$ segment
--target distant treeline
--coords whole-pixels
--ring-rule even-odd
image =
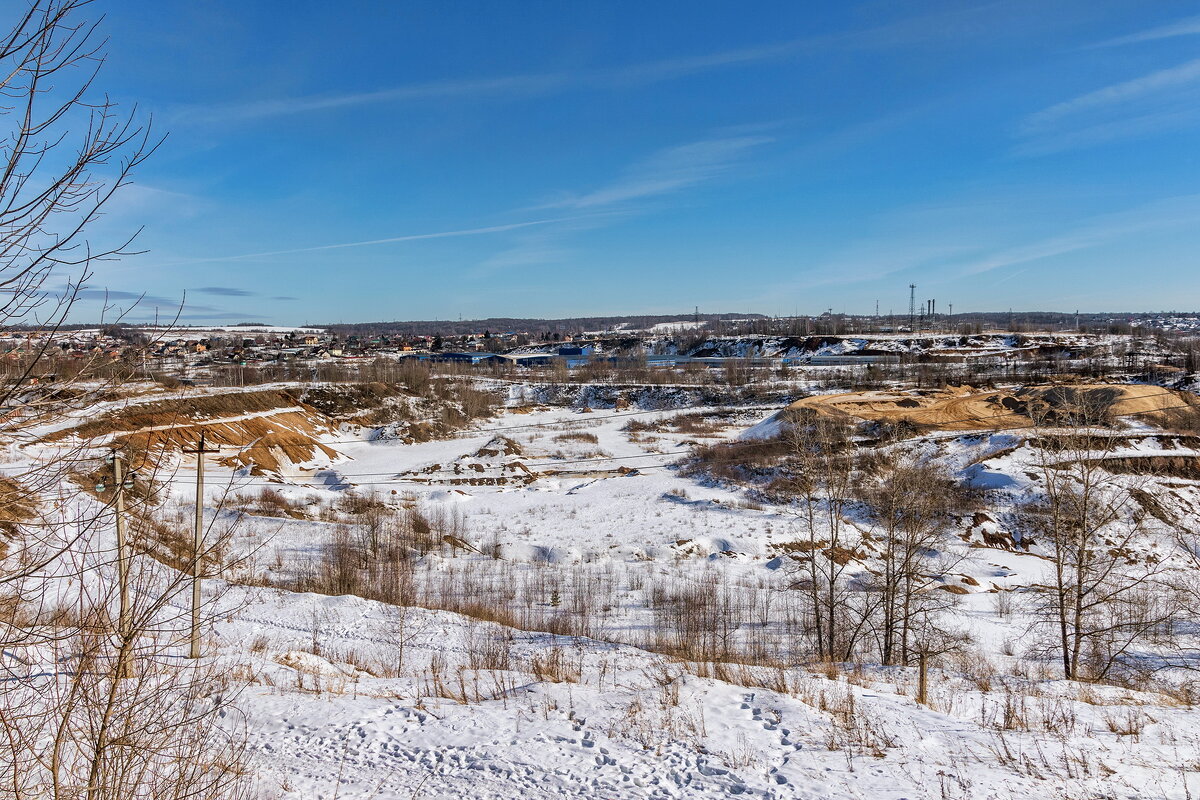
[[[557,319],[517,318],[495,318],[453,321],[402,321],[357,323],[328,325],[329,330],[341,336],[355,335],[364,336],[388,334],[410,336],[458,336],[487,331],[494,333],[521,332],[544,332],[566,334],[613,329],[620,325],[627,329],[644,329],[661,323],[711,322],[736,319],[765,319],[764,315],[743,313],[584,317]]]
[[[513,332],[573,334],[588,331],[602,331],[624,326],[623,330],[638,330],[665,323],[707,322],[709,331],[727,334],[754,333],[796,334],[865,332],[883,325],[906,326],[909,318],[906,311],[879,315],[829,314],[780,318],[754,313],[601,316],[555,319],[521,318],[495,318],[451,321],[441,320],[344,323],[329,325],[314,323],[305,326],[327,329],[340,335],[458,336],[489,331],[497,334]],[[1148,312],[1118,311],[1096,312],[1053,311],[962,311],[951,316],[943,312],[939,305],[939,311],[930,317],[918,312],[918,321],[924,330],[931,323],[962,325],[977,324],[994,329],[1011,329],[1017,332],[1038,329],[1071,329],[1077,325],[1094,333],[1111,326],[1116,333],[1130,322],[1169,317],[1200,317],[1199,311],[1166,311]],[[144,328],[145,324],[133,323],[104,324],[91,322],[60,324],[57,329],[64,332],[100,328],[103,333],[120,337],[130,329]],[[12,332],[44,330],[44,326],[32,324],[12,324],[3,329]],[[239,326],[252,327],[263,326],[262,322],[238,322]],[[178,330],[185,331],[189,326],[180,325]],[[194,324],[204,330],[204,324]]]

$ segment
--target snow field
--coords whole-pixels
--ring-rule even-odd
[[[974,635],[970,651],[935,664],[929,703],[917,705],[915,670],[801,664],[786,546],[799,537],[794,516],[740,488],[687,477],[675,464],[693,442],[733,440],[768,414],[718,419],[713,431],[681,433],[671,421],[697,409],[637,415],[552,409],[504,416],[448,440],[411,445],[328,434],[338,457],[293,467],[280,483],[208,463],[208,520],[235,530],[235,545],[247,559],[233,583],[208,587],[218,607],[207,651],[249,685],[240,697],[260,788],[287,798],[540,797],[684,798],[735,795],[770,798],[1188,798],[1200,789],[1200,727],[1182,695],[1057,681],[1053,666],[1035,659],[1026,590],[1045,579],[1046,562],[1039,550],[985,546],[987,535],[1004,533],[1004,510],[1035,487],[1036,451],[1017,434],[938,434],[893,445],[940,459],[991,496],[987,520],[965,519],[947,583],[964,591],[951,621]],[[457,541],[437,540],[410,565],[414,606],[289,590],[318,573],[332,541],[363,526],[348,509],[350,497],[372,498],[396,516],[414,512]],[[191,514],[193,467],[184,461],[167,479],[168,511],[184,527]],[[1117,455],[1181,454],[1151,430],[1134,430]],[[1187,520],[1197,496],[1195,482],[1179,479],[1159,500]],[[543,476],[528,482],[456,483],[462,476],[504,478],[514,458]],[[699,591],[710,632],[694,635],[684,612]],[[266,489],[279,495],[291,508],[244,513]],[[752,663],[715,665],[680,653],[718,653]],[[520,455],[487,455],[499,436],[516,444]]]

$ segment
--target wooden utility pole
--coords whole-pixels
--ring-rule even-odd
[[[200,657],[199,634],[200,618],[202,549],[204,527],[203,522],[204,496],[204,454],[219,452],[219,447],[207,450],[205,432],[202,430],[198,445],[195,449],[184,449],[184,453],[196,455],[197,480],[196,485],[196,501],[192,569],[192,588],[191,621],[189,658],[195,659]]]
[[[130,558],[126,527],[124,496],[127,481],[132,486],[132,476],[127,479],[124,473],[121,453],[114,449],[111,455],[114,481],[114,506],[117,547],[117,562],[119,601],[118,634],[120,641],[120,651],[117,675],[120,678],[132,677],[132,665],[128,657],[131,644],[132,632],[131,610],[129,591],[129,574]]]
[[[124,498],[124,479],[122,457],[120,453],[114,450],[112,454],[112,462],[115,486],[114,507],[118,558],[117,562],[119,593],[119,616],[118,631],[123,641],[130,633],[129,573],[128,542],[127,543]]]
[[[927,653],[922,649],[918,654],[918,676],[917,703],[924,705],[928,705],[928,672]]]

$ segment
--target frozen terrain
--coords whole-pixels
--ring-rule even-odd
[[[266,795],[293,798],[682,798],[736,795],[770,798],[1189,798],[1200,790],[1200,729],[1187,692],[1170,690],[1187,680],[1124,688],[1059,680],[1052,661],[1029,656],[1035,635],[1020,597],[1047,577],[1045,553],[1015,541],[1003,524],[1005,509],[1035,486],[1037,453],[1021,432],[939,432],[892,445],[941,460],[965,482],[988,492],[990,510],[958,519],[952,570],[937,579],[958,601],[948,624],[971,634],[972,647],[934,663],[928,703],[917,704],[915,668],[812,664],[800,656],[787,628],[794,579],[788,556],[798,538],[796,514],[745,486],[715,481],[680,467],[694,446],[774,435],[773,408],[580,409],[538,406],[509,410],[445,439],[415,443],[379,437],[367,428],[295,420],[299,407],[283,405],[254,417],[289,425],[321,444],[304,459],[276,458],[267,472],[216,454],[206,463],[208,520],[234,531],[239,567],[205,587],[216,621],[206,635],[206,655],[245,683],[238,701],[257,785]],[[391,514],[418,515],[433,528],[431,543],[411,562],[412,606],[301,589],[316,579],[330,545],[365,528],[350,511],[353,498]],[[705,586],[735,648],[760,647],[753,664],[679,658],[665,625],[661,596]],[[1200,455],[1186,437],[1172,437],[1132,420],[1113,433],[1123,440],[1109,456]],[[192,511],[195,464],[179,458],[158,471],[168,517],[184,525]],[[1169,487],[1154,487],[1161,505],[1182,525],[1196,521],[1199,482],[1175,477]],[[71,439],[8,449],[7,470],[48,458]],[[205,418],[209,426],[243,424],[245,412]],[[83,419],[45,424],[48,438]],[[866,554],[850,567],[865,574],[873,564]]]

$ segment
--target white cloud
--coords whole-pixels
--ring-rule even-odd
[[[950,290],[977,298],[1028,270],[1037,269],[1043,261],[1072,253],[1139,243],[1150,245],[1152,237],[1194,228],[1200,223],[1200,194],[1168,198],[1108,214],[1100,214],[1056,226],[1060,232],[1049,233],[1045,218],[1053,213],[1035,201],[1036,194],[1024,189],[1008,197],[960,197],[952,201],[892,211],[871,224],[872,232],[825,257],[810,258],[799,251],[792,258],[802,266],[794,280],[770,285],[758,301],[763,304],[775,303],[779,297],[805,297],[807,292],[857,285],[854,295],[861,298],[865,290],[887,296],[914,278],[928,296],[945,297]],[[982,282],[977,276],[993,273],[992,283]],[[1025,210],[1018,205],[1023,197],[1031,208]],[[907,290],[902,297],[906,308]]]
[[[1172,130],[1177,130],[1200,122],[1200,105],[1184,104],[1183,107],[1148,112],[1061,130],[1033,137],[1017,146],[1013,151],[1016,156],[1038,156],[1103,144],[1107,142],[1153,135]]]
[[[959,275],[964,277],[1036,261],[1073,252],[1089,249],[1155,231],[1194,226],[1200,223],[1200,195],[1188,195],[1160,201],[1119,212],[1097,216],[1063,234],[1022,245],[1001,250],[987,256],[959,265]]]
[[[772,141],[771,137],[759,135],[738,135],[713,137],[663,149],[626,169],[619,178],[590,191],[562,196],[537,208],[561,208],[579,210],[579,215],[558,220],[558,224],[521,233],[510,246],[479,263],[472,272],[472,277],[482,277],[502,270],[566,262],[575,252],[563,242],[571,235],[605,226],[639,211],[637,201],[676,193],[728,174],[751,150]]]
[[[1192,85],[1200,80],[1200,59],[1196,59],[1174,67],[1161,70],[1133,79],[1110,85],[1054,105],[1027,117],[1022,127],[1023,132],[1036,132],[1058,123],[1068,117],[1142,99],[1145,96]]]
[[[672,193],[716,178],[726,173],[752,149],[773,141],[769,136],[741,136],[701,140],[664,149],[626,170],[624,175],[610,183],[588,192],[550,203],[546,207],[562,207],[588,209],[608,207],[640,199]]]
[[[1200,34],[1200,15],[1176,21],[1165,25],[1128,35],[1113,38],[1091,45],[1092,48],[1100,48],[1135,44],[1182,36]]]
[[[797,39],[778,43],[730,50],[697,56],[666,59],[616,67],[564,72],[522,74],[492,78],[438,80],[373,91],[262,100],[217,107],[187,107],[176,110],[174,116],[177,121],[190,123],[243,121],[388,102],[418,101],[471,96],[532,96],[549,94],[576,88],[608,88],[661,82],[717,69],[783,58],[797,52],[815,40]]]
[[[222,262],[348,248],[414,241],[482,235],[499,233],[564,221],[571,218],[546,219],[484,227],[420,234],[412,234],[378,239],[320,245],[307,247],[221,256],[186,259],[161,266],[172,266],[188,264]]]
[[[488,78],[468,78],[437,80],[377,90],[282,98],[272,98],[220,106],[188,106],[177,108],[171,116],[178,123],[191,125],[245,121],[388,102],[418,101],[471,96],[536,96],[576,89],[605,89],[656,83],[721,69],[786,59],[802,53],[831,49],[866,49],[916,46],[931,40],[977,38],[991,35],[1008,20],[1000,3],[985,3],[981,5],[904,17],[873,27],[785,39],[781,41],[697,55],[647,61],[627,65],[562,72],[530,73]]]
[[[1103,87],[1055,104],[1026,117],[1016,131],[1025,141],[1016,148],[1016,155],[1037,155],[1110,141],[1154,134],[1186,127],[1200,121],[1200,58],[1176,66]]]

